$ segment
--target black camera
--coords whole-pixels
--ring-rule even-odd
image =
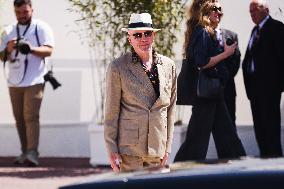
[[[30,53],[31,51],[30,45],[28,41],[23,37],[20,37],[17,41],[15,48],[20,52],[23,54],[25,54],[25,55]]]
[[[233,44],[234,42],[235,41],[230,38],[227,38],[226,40],[226,44],[229,46]]]
[[[56,79],[53,75],[53,72],[52,71],[48,71],[44,76],[44,79],[47,83],[47,81],[50,82],[50,83],[52,86],[54,90],[61,86],[61,85]]]

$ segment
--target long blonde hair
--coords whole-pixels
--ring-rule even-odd
[[[200,25],[206,28],[206,29],[210,34],[210,35],[214,36],[214,30],[210,25],[209,15],[211,12],[214,5],[214,2],[216,2],[216,0],[193,0],[193,1],[189,9],[188,10],[188,19],[186,22],[185,41],[184,40],[183,51],[183,57],[186,57],[186,54],[188,50],[191,37],[193,31],[197,25]]]

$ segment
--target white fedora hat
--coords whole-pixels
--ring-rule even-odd
[[[130,18],[128,28],[122,28],[121,30],[126,32],[130,30],[147,30],[154,31],[158,31],[161,29],[154,29],[153,26],[151,16],[149,13],[143,13],[139,14],[133,13]]]

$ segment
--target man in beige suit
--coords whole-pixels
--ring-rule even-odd
[[[115,172],[137,170],[145,167],[160,166],[164,166],[168,159],[171,149],[174,126],[176,95],[176,71],[174,61],[155,52],[152,46],[156,33],[159,29],[154,29],[152,26],[151,14],[146,13],[140,14],[132,14],[129,23],[128,28],[121,29],[128,33],[128,40],[132,47],[132,51],[127,53],[116,59],[108,66],[106,77],[105,125],[104,123],[105,135],[105,140],[109,156],[111,166]]]

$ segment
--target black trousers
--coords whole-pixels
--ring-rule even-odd
[[[271,90],[269,94],[258,93],[253,96],[250,101],[251,103],[251,107],[253,118],[255,135],[256,139],[260,152],[260,157],[279,157],[283,155],[281,145],[281,112],[280,108],[281,94],[280,92],[273,93]]]
[[[225,104],[224,100],[210,101],[199,99],[192,109],[192,114],[189,123],[185,141],[181,146],[177,153],[174,161],[200,160],[204,160],[206,158],[209,142],[210,137],[210,133],[212,132],[216,147],[217,151],[217,154],[220,159],[231,159],[238,158],[246,155],[245,151],[241,142],[233,125]]]
[[[227,108],[228,111],[234,127],[235,127],[236,130],[236,122],[235,124],[236,118],[236,97],[235,95],[225,94],[224,97],[225,95],[224,99],[225,97],[225,101]]]

